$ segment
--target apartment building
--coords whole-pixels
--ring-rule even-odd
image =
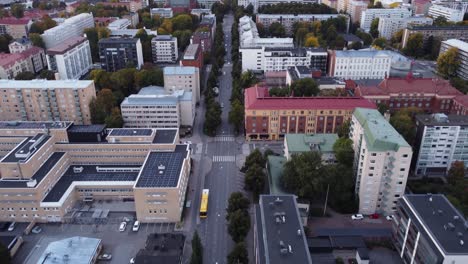
[[[468,116],[452,115],[446,115],[442,113],[438,113],[430,115],[426,114],[416,116],[416,129],[415,150],[418,154],[415,163],[415,175],[430,175],[445,176],[454,161],[462,161],[468,166],[468,148],[464,148],[465,144],[468,144]]]
[[[248,16],[244,16],[239,19],[240,50],[240,54],[246,49],[268,47],[287,47],[294,48],[293,38],[260,38],[257,27],[255,22]]]
[[[468,115],[468,96],[466,95],[461,95],[454,98],[453,98],[451,107],[450,112],[450,114],[463,115]]]
[[[140,39],[136,38],[124,38],[108,38],[102,39],[98,41],[101,66],[102,70],[103,69],[110,72],[114,72],[127,67],[130,65],[138,69],[143,65],[143,58],[142,45]]]
[[[321,2],[323,3],[323,4],[335,9],[339,8],[338,7],[338,0],[325,0]]]
[[[332,76],[345,79],[382,79],[389,76],[392,62],[392,58],[388,53],[376,50],[348,50],[344,51],[336,50],[329,50],[329,59],[328,72],[329,76]]]
[[[197,31],[193,33],[190,40],[190,44],[197,44],[200,46],[201,50],[204,54],[210,52],[212,47],[212,39],[211,32],[209,31]]]
[[[115,8],[125,8],[129,11],[135,13],[147,6],[148,6],[147,1],[137,0],[135,0],[127,1],[120,0],[116,2],[114,1],[107,1],[97,2],[97,4],[100,4],[105,6],[109,6]]]
[[[361,14],[360,27],[364,30],[368,32],[370,29],[372,21],[377,18],[381,19],[384,18],[401,18],[399,19],[411,17],[412,13],[410,9],[404,8],[385,9],[375,8],[369,8],[371,9],[364,10]]]
[[[26,72],[30,72],[34,74],[38,73],[45,68],[46,64],[45,54],[43,49],[38,47],[33,46],[33,47],[18,53],[0,53],[0,79],[14,79],[19,73]]]
[[[142,88],[138,93],[125,98],[121,105],[121,112],[124,123],[124,127],[133,128],[169,128],[192,127],[195,119],[195,103],[191,92],[183,90],[176,90],[172,92],[167,92],[163,87],[152,86]]]
[[[412,148],[405,140],[376,109],[372,109],[356,108],[352,116],[350,130],[350,138],[353,142],[353,147],[355,154],[354,163],[354,167],[356,178],[356,193],[359,197],[359,213],[367,215],[378,213],[386,215],[392,215],[396,209],[396,205],[398,198],[404,194],[412,157]]]
[[[415,15],[427,15],[429,7],[432,5],[431,0],[415,0],[411,2],[411,6]]]
[[[413,78],[409,76],[405,78],[388,78],[377,84],[359,84],[354,91],[356,96],[361,96],[377,104],[382,104],[387,106],[392,111],[396,111],[403,108],[411,107],[415,107],[422,110],[427,113],[451,113],[454,102],[457,98],[465,96],[446,80],[427,78]],[[461,112],[462,106],[468,106],[463,101],[458,108]]]
[[[423,45],[426,45],[429,37],[437,38],[443,41],[450,39],[457,39],[463,41],[468,41],[468,25],[444,26],[425,26],[409,25],[404,31],[402,39],[402,48],[405,48],[407,44],[410,35],[420,33],[423,35]]]
[[[94,21],[92,13],[82,13],[67,19],[62,23],[56,26],[45,31],[41,36],[47,49],[51,48],[60,44],[64,42],[64,41],[73,37],[82,36],[85,29],[94,27]]]
[[[88,39],[84,37],[78,36],[66,40],[62,43],[47,50],[47,62],[49,70],[57,72],[61,80],[74,79],[79,79],[90,71],[92,67],[92,61],[90,45]]]
[[[450,40],[443,41],[441,42],[441,46],[439,55],[445,52],[449,49],[452,48],[456,48],[457,50],[457,58],[460,63],[457,70],[457,76],[465,80],[468,80],[468,44],[467,42],[456,39],[448,39]]]
[[[115,30],[124,29],[129,28],[127,27],[131,26],[131,21],[128,19],[118,19],[108,24],[107,28],[111,30]]]
[[[459,9],[452,8],[441,5],[434,4],[429,7],[428,11],[428,15],[433,18],[435,19],[439,17],[443,17],[447,19],[447,21],[452,22],[458,22],[463,21],[464,16],[465,12],[463,10]]]
[[[203,16],[199,24],[198,28],[207,28],[211,33],[212,40],[214,41],[214,37],[216,32],[216,27],[217,23],[216,20],[216,16],[213,14],[208,14]]]
[[[345,121],[350,120],[352,113],[356,107],[370,108],[373,109],[377,106],[364,98],[358,97],[270,97],[267,87],[256,86],[245,89],[244,94],[245,116],[245,126],[246,140],[283,140],[285,134],[298,133],[304,133],[308,134],[319,133],[335,133],[337,128],[341,126]]]
[[[1,121],[73,121],[79,124],[91,124],[91,117],[89,107],[89,103],[96,94],[95,87],[93,81],[78,81],[34,80],[30,81],[0,80],[0,97],[3,101],[0,105],[0,115]]]
[[[204,64],[204,58],[202,50],[199,44],[189,44],[186,49],[184,53],[180,62],[181,67],[182,66],[190,66],[202,69]]]
[[[10,54],[11,53],[20,53],[34,46],[32,45],[31,41],[26,37],[23,37],[23,38],[16,39],[11,42],[8,46]]]
[[[162,18],[171,18],[173,17],[173,13],[172,8],[151,8],[150,11],[151,16],[158,16]]]
[[[159,35],[151,39],[152,52],[153,62],[156,63],[173,63],[177,62],[178,56],[178,52],[177,39],[171,35]]]
[[[266,5],[275,5],[281,3],[293,3],[308,4],[317,3],[316,0],[239,0],[237,5],[241,6],[246,7],[251,4],[254,8],[254,12],[257,13],[259,7]]]
[[[180,222],[190,171],[190,152],[187,145],[179,145],[178,129],[112,129],[108,131],[101,126],[85,126],[75,125],[70,122],[2,122],[0,126],[0,138],[18,138],[22,141],[15,145],[0,161],[0,170],[2,177],[0,181],[0,221],[32,222],[64,222],[71,219],[77,203],[89,203],[106,200],[112,201],[133,200],[137,219],[142,223],[161,222]],[[79,137],[81,133],[98,135],[94,141],[73,141],[71,136]]]
[[[181,66],[169,67],[164,67],[163,77],[164,75],[164,87],[167,92],[173,92],[179,90],[184,90],[187,92],[191,92],[195,102],[199,103],[200,99],[200,69],[195,67],[187,66]]]
[[[131,29],[126,28],[128,29],[116,29],[110,30],[110,34],[109,37],[117,37],[121,38],[128,37],[135,37],[138,32],[141,29],[137,29],[129,28]],[[143,28],[146,32],[148,36],[154,35],[152,36],[157,36],[157,32],[155,29],[155,31],[148,29]]]
[[[197,0],[197,3],[201,6],[211,11],[211,8],[214,3],[220,2],[220,0]]]
[[[363,11],[367,10],[368,4],[369,6],[369,1],[365,0],[351,0],[347,1],[347,13],[350,15],[352,23],[360,23],[361,19],[361,15]]]
[[[398,200],[397,207],[392,224],[392,241],[403,263],[407,264],[438,263],[446,264],[453,263],[464,263],[468,262],[468,250],[464,244],[468,237],[466,230],[466,219],[443,194],[407,194]]]
[[[256,14],[256,23],[262,24],[265,28],[269,28],[271,24],[276,23],[280,23],[285,29],[287,34],[293,34],[293,24],[301,22],[307,22],[309,23],[315,21],[325,21],[329,19],[342,18],[346,20],[347,28],[349,28],[349,18],[347,15],[339,14]]]
[[[434,19],[426,17],[410,17],[408,18],[383,18],[379,19],[378,29],[380,37],[385,37],[383,38],[389,39],[398,31],[406,28],[409,24],[414,25],[432,25]]]
[[[17,39],[25,37],[27,37],[29,32],[29,29],[32,24],[33,23],[31,19],[27,17],[20,18],[10,17],[4,17],[0,19],[0,35],[8,34],[9,35],[13,37],[11,38]]]

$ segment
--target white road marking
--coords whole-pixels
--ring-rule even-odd
[[[213,162],[235,162],[235,156],[213,156]]]

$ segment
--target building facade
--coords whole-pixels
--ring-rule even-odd
[[[91,124],[91,116],[89,106],[90,101],[96,96],[96,93],[93,81],[53,81],[43,80],[21,81],[8,80],[0,82],[0,97],[4,99],[0,105],[0,116],[2,121],[73,121],[79,124]]]
[[[467,42],[456,39],[448,39],[450,40],[443,41],[441,42],[441,46],[439,56],[446,51],[451,48],[456,48],[457,50],[457,58],[460,63],[457,69],[457,76],[465,80],[468,80],[468,44]]]
[[[58,45],[62,43],[66,40],[73,37],[82,36],[85,28],[94,28],[94,21],[92,13],[83,13],[67,19],[62,23],[56,26],[45,31],[41,36],[47,49]]]
[[[151,86],[153,87],[145,87],[140,90],[138,94],[134,94],[125,98],[121,105],[121,110],[124,126],[130,128],[134,127],[139,128],[168,128],[191,127],[193,126],[195,115],[195,102],[193,99],[192,92],[188,92],[184,90],[176,90],[170,93],[166,92],[163,87]]]
[[[171,35],[158,35],[151,40],[152,51],[153,63],[173,63],[177,62],[178,56],[178,52],[177,39]]]
[[[19,74],[23,72],[30,72],[36,74],[46,67],[46,63],[44,49],[34,46],[26,50],[18,53],[0,53],[0,79],[13,79]]]
[[[325,164],[334,164],[336,160],[335,154],[333,150],[333,146],[339,138],[337,134],[286,134],[284,140],[284,144],[283,148],[285,157],[288,161],[294,155],[306,152],[315,151],[321,153],[322,162]]]
[[[92,67],[92,61],[90,45],[87,38],[78,36],[79,37],[73,37],[67,40],[62,43],[47,50],[47,62],[49,70],[57,72],[61,80],[74,79],[79,79],[90,71]]]
[[[212,45],[212,41],[211,32],[209,31],[197,31],[193,33],[190,42],[192,44],[198,44],[201,48],[201,49],[204,54],[210,52],[211,50]]]
[[[328,72],[329,76],[332,76],[345,79],[382,79],[389,76],[392,62],[392,57],[385,52],[374,50],[367,51],[353,50],[341,51],[337,50],[329,50],[329,61]]]
[[[352,113],[356,107],[375,108],[375,105],[367,100],[359,97],[337,97],[333,98],[325,97],[269,97],[268,88],[255,86],[245,89],[245,126],[246,140],[282,140],[286,134],[297,133],[304,133],[308,134],[319,133],[335,133],[337,130],[345,121],[350,120]]]
[[[0,35],[8,34],[9,35],[16,39],[27,37],[29,32],[29,29],[32,24],[33,23],[31,19],[27,17],[20,18],[10,17],[5,17],[0,19]]]
[[[173,17],[173,13],[172,8],[151,8],[150,11],[151,16],[158,16],[162,18],[171,18]]]
[[[24,37],[22,38],[13,40],[8,46],[9,48],[10,53],[20,53],[24,51],[33,47],[33,46],[31,42],[28,38]]]
[[[428,11],[428,15],[433,18],[435,19],[439,17],[445,17],[447,21],[452,22],[458,22],[463,21],[464,15],[464,14],[463,10],[457,9],[452,8],[440,5],[434,4],[429,7]]]
[[[350,132],[349,137],[353,141],[354,157],[354,167],[356,178],[356,193],[359,197],[359,213],[367,215],[378,213],[391,216],[396,209],[396,205],[398,198],[404,194],[412,157],[412,148],[405,140],[376,109],[371,109],[357,108],[354,112],[351,121]]]
[[[101,66],[102,70],[103,69],[110,72],[114,72],[127,67],[130,65],[138,69],[142,66],[144,62],[143,60],[142,45],[140,39],[136,38],[105,38],[98,41]]]
[[[292,34],[293,30],[293,24],[301,22],[305,22],[309,23],[315,21],[323,21],[334,18],[342,18],[346,20],[347,28],[349,28],[349,18],[347,15],[339,14],[256,14],[256,23],[262,24],[265,28],[269,28],[272,23],[280,23],[286,30],[286,34]]]
[[[468,251],[464,245],[468,237],[466,233],[466,219],[443,194],[407,194],[398,200],[397,207],[392,224],[392,241],[403,263],[408,264],[412,263],[417,264],[425,263],[430,264],[440,263],[444,264],[455,263],[464,263],[468,261]]]
[[[129,27],[131,25],[131,21],[128,19],[118,19],[108,24],[107,27],[108,29],[113,30],[125,29]]]
[[[366,10],[369,4],[370,3],[366,0],[349,0],[347,3],[347,13],[350,15],[352,23],[360,23],[361,19],[362,12]]]
[[[423,35],[423,45],[426,45],[429,37],[437,38],[443,41],[450,39],[457,39],[463,41],[468,41],[468,25],[442,26],[417,26],[409,25],[404,31],[402,39],[402,48],[405,48],[408,42],[409,36],[413,34],[420,33]]]
[[[133,201],[137,219],[143,223],[180,222],[190,171],[190,152],[187,145],[179,145],[178,129],[114,129],[107,131],[99,126],[77,126],[69,122],[28,122],[10,123],[5,122],[0,124],[0,133],[2,140],[9,142],[12,135],[20,139],[19,143],[12,145],[10,150],[0,161],[0,170],[2,177],[0,184],[0,220],[22,222],[64,222],[71,219],[77,203],[108,200]],[[103,135],[100,140],[82,142],[70,140],[70,135],[88,132]]]
[[[398,31],[406,28],[409,24],[414,25],[432,25],[434,19],[426,17],[410,17],[408,18],[383,18],[379,19],[378,32],[379,30],[379,36],[384,38],[389,39]]]
[[[260,38],[257,27],[255,22],[248,16],[244,16],[239,19],[240,50],[239,48],[240,53],[247,49],[269,47],[281,48],[285,47],[294,48],[293,38]]]
[[[404,8],[385,9],[377,8],[371,8],[366,10],[362,11],[361,15],[360,26],[363,29],[368,32],[370,30],[372,21],[377,18],[381,19],[384,18],[401,18],[399,19],[411,17],[412,13],[410,9]]]
[[[171,93],[178,90],[184,90],[187,92],[191,92],[195,102],[200,102],[200,69],[195,67],[187,66],[183,66],[169,67],[164,67],[163,77],[164,75],[164,87],[167,92]]]
[[[204,64],[204,57],[202,51],[202,50],[199,44],[189,44],[186,49],[180,63],[181,66],[190,66],[202,69]]]

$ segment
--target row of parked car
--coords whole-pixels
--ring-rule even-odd
[[[140,226],[140,222],[138,220],[134,222],[132,227],[132,231],[137,232],[139,230]],[[126,229],[127,223],[128,222],[124,221],[120,223],[119,230],[120,232],[124,232]]]
[[[362,220],[364,219],[364,215],[362,214],[355,214],[351,216],[351,219],[354,220]],[[381,217],[380,216],[379,214],[371,214],[373,215],[369,215],[369,218],[373,219],[377,219]],[[393,220],[394,216],[393,215],[389,215],[384,218],[387,218],[385,219],[389,221]]]

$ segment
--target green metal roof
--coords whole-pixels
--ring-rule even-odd
[[[333,145],[339,138],[337,134],[315,134],[311,135],[303,134],[286,134],[285,139],[287,143],[289,152],[292,153],[298,153],[307,152],[312,150],[316,150],[322,153],[333,152]],[[315,145],[317,147],[311,149],[311,144]]]
[[[406,141],[381,114],[377,110],[371,109],[359,108],[355,108],[354,115],[357,119],[364,129],[364,136],[368,145],[369,151],[385,151],[390,150],[397,151],[401,147],[411,147]]]
[[[269,185],[270,194],[274,195],[278,195],[289,194],[281,188],[280,178],[283,172],[284,166],[286,162],[286,158],[282,156],[277,156],[271,155],[267,157],[267,165]]]

